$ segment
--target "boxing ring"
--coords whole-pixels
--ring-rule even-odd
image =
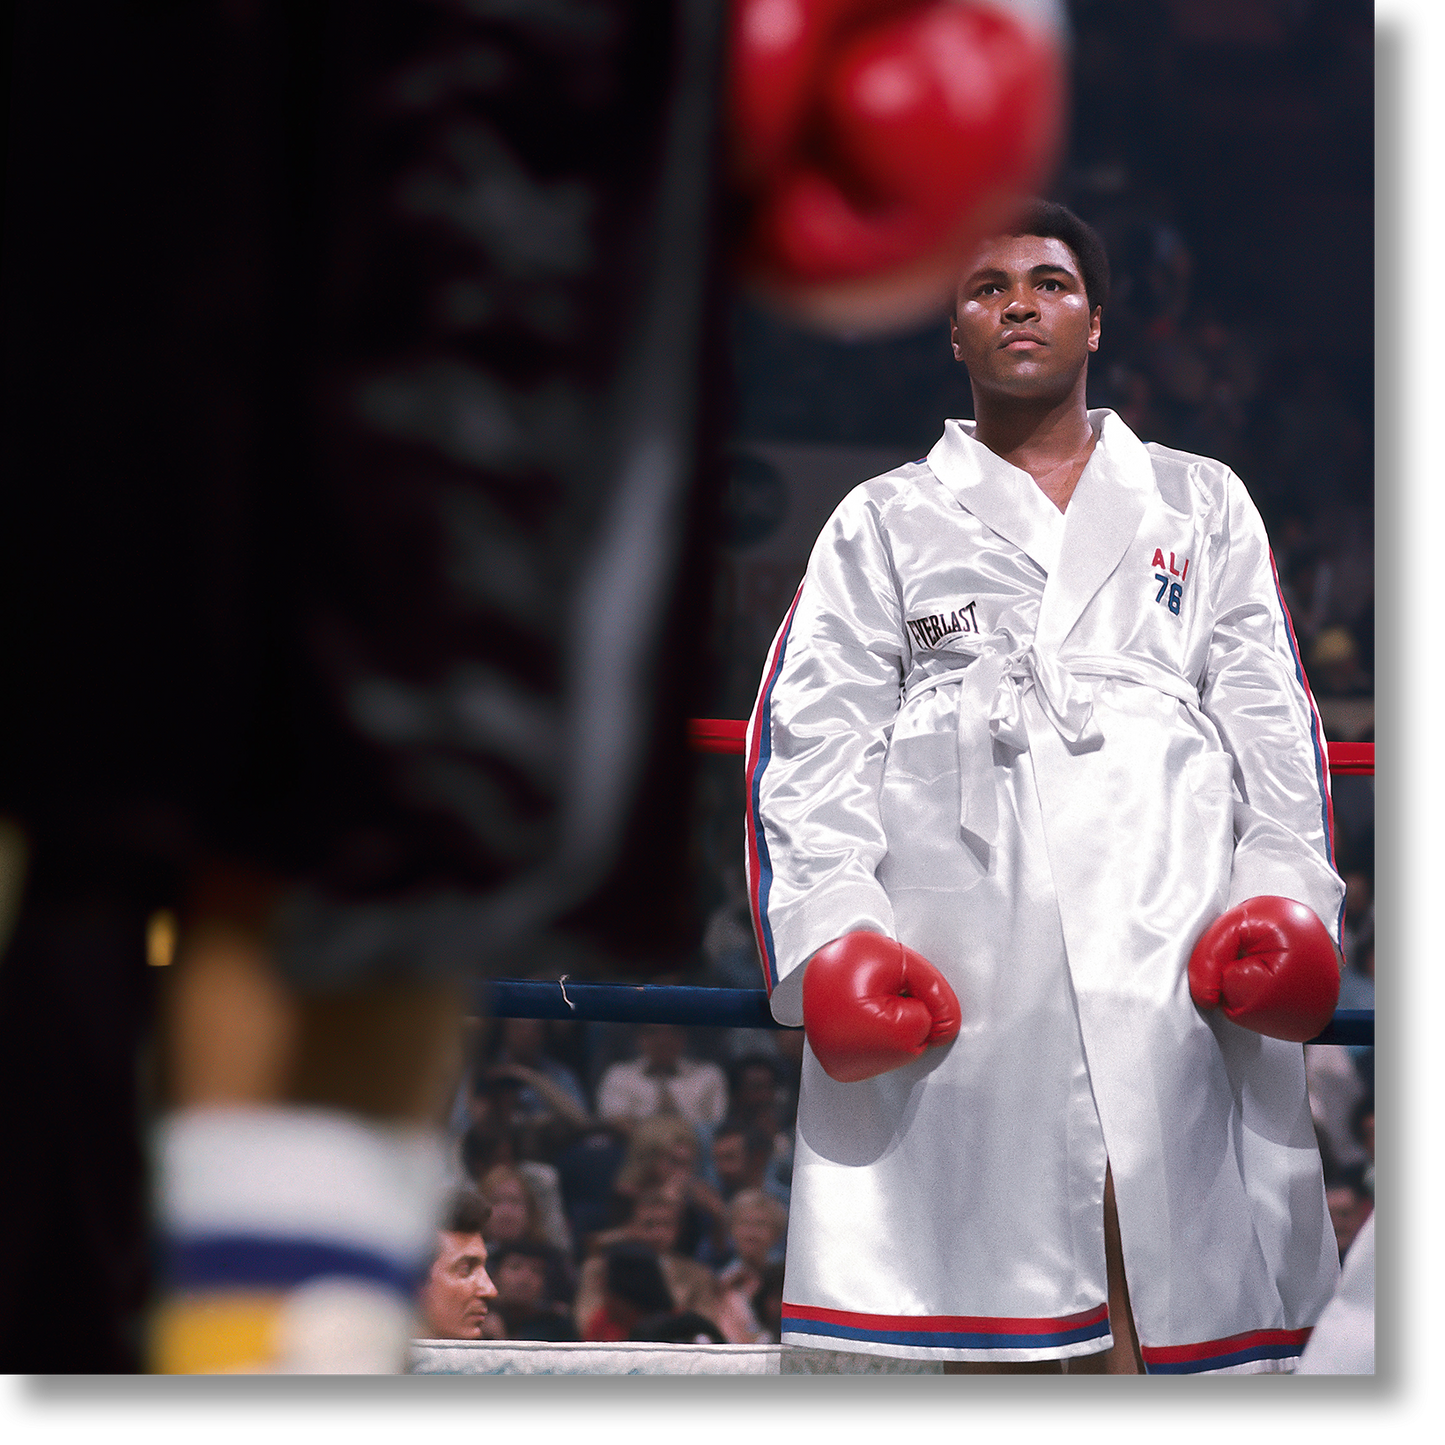
[[[738,1375],[757,1376],[840,1374],[872,1375],[943,1374],[942,1363],[775,1344],[681,1344],[646,1342],[569,1342],[414,1340],[411,1346],[407,1373],[415,1375],[604,1376],[696,1376]]]
[[[517,1341],[413,1340],[406,1372],[418,1375],[557,1376],[663,1375],[668,1376],[866,1374],[943,1374],[941,1363],[779,1344],[576,1343]],[[698,1026],[782,1029],[770,1014],[765,989],[583,983],[564,978],[556,981],[494,979],[485,986],[485,1006],[492,1017],[627,1023],[659,1022]],[[746,722],[727,719],[696,719],[689,721],[689,743],[696,752],[743,754]],[[1330,1023],[1311,1043],[1374,1046],[1374,1010],[1337,1010]],[[1374,744],[1330,742],[1328,764],[1332,776],[1374,776]]]

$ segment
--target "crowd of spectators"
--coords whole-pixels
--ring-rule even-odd
[[[755,1031],[730,1030],[715,1058],[696,1058],[682,1029],[647,1025],[630,1030],[636,1057],[598,1065],[595,1025],[498,1020],[482,1027],[452,1115],[453,1219],[422,1297],[425,1326],[449,1337],[537,1341],[775,1342],[779,1339],[800,1035],[782,1033],[759,1048]],[[1306,1052],[1314,1123],[1325,1167],[1326,1199],[1342,1259],[1374,1207],[1373,1049],[1310,1045]],[[683,1113],[677,1079],[713,1079],[694,1118]],[[619,1072],[656,1085],[649,1100],[606,1088]],[[529,1069],[554,1087],[535,1094],[511,1072],[524,1054]]]
[[[466,1338],[528,1340],[767,1342],[779,1339],[783,1265],[801,1042],[799,1036],[754,1030],[688,1030],[663,1023],[620,1026],[508,1019],[478,1022],[450,1121],[452,1182],[459,1199],[475,1196],[483,1203],[482,1257],[496,1292],[480,1315],[476,1290],[466,1296]],[[458,1258],[474,1266],[478,1243],[444,1236],[435,1272],[440,1279]]]

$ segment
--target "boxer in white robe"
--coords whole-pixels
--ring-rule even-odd
[[[1093,1354],[1111,1346],[1104,1236],[1105,1169],[1110,1169],[1139,1351],[1148,1372],[1289,1370],[1334,1288],[1338,1269],[1299,1045],[1260,1035],[1194,1005],[1186,976],[1192,945],[1222,911],[1262,894],[1303,902],[1338,935],[1344,888],[1333,867],[1326,749],[1258,514],[1240,481],[1222,463],[1140,442],[1115,413],[1086,412],[1093,448],[1063,511],[1030,476],[975,439],[975,423],[951,420],[927,457],[856,487],[826,525],[771,652],[748,733],[748,872],[774,1016],[801,1024],[803,966],[828,941],[865,929],[915,948],[947,977],[963,1014],[956,1040],[863,1083],[837,1083],[804,1051],[783,1312],[784,1342],[948,1361],[1032,1361]]]

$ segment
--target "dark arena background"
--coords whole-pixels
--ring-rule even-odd
[[[440,972],[461,936],[477,979],[450,1143],[479,1182],[490,1168],[546,1166],[564,1204],[622,1161],[621,1142],[594,1117],[599,1084],[638,1036],[630,1023],[548,1021],[546,1052],[576,1080],[590,1124],[527,1130],[499,1114],[502,1022],[490,1015],[488,979],[562,979],[757,990],[761,984],[743,877],[743,762],[688,749],[686,719],[747,717],[766,655],[821,524],[857,482],[927,453],[947,417],[970,415],[941,317],[901,335],[824,337],[777,314],[729,282],[712,103],[719,93],[720,40],[705,26],[686,46],[696,6],[323,3],[323,0],[13,0],[4,6],[3,510],[0,510],[0,1371],[46,1373],[60,1368],[49,1342],[88,1299],[88,1330],[70,1341],[63,1369],[106,1373],[142,1370],[154,1271],[146,1151],[159,979],[186,871],[201,852],[258,856],[317,885],[299,929],[323,955],[347,908],[441,879],[514,911],[385,912],[367,942],[383,965],[394,953],[435,951]],[[1361,0],[1073,0],[1068,133],[1050,195],[1102,233],[1115,274],[1089,404],[1114,408],[1144,438],[1227,461],[1247,484],[1269,527],[1277,568],[1329,739],[1374,742],[1374,25]],[[551,199],[502,217],[442,217],[501,256],[491,284],[435,285],[458,240],[432,226],[442,207],[406,149],[424,133],[466,147],[447,106],[456,89],[493,83],[447,46],[447,15],[516,30],[514,86],[499,122],[521,160],[517,192]],[[1311,1094],[1330,1183],[1366,1197],[1373,1184],[1373,1048],[1314,1045]],[[626,581],[636,595],[599,589],[598,638],[670,598],[641,659],[592,659],[597,667],[637,666],[651,681],[627,716],[569,713],[563,680],[587,662],[575,598],[600,578]],[[1374,785],[1371,776],[1333,781],[1339,870],[1346,880],[1349,1004],[1373,1009]],[[484,662],[473,701],[499,741],[486,766],[467,771],[440,745],[403,766],[386,731],[451,704],[427,690],[437,659],[473,647]],[[739,1084],[753,1059],[775,1077],[765,1116],[786,1135],[795,1108],[800,1040],[780,1031],[720,1025],[693,1028],[686,1049]],[[671,541],[638,555],[607,554],[608,520],[624,473],[649,435],[691,459],[658,483]],[[579,857],[547,902],[521,887],[564,859],[574,821],[558,780],[569,747],[586,746],[591,806],[622,841]],[[474,630],[455,601],[460,584],[428,573],[421,538],[438,523],[495,583],[487,627]],[[528,452],[495,398],[526,396],[532,430],[549,440]],[[697,65],[692,110],[646,77]],[[601,218],[599,249],[574,256],[572,225],[591,206]],[[558,180],[561,136],[587,135],[577,176]],[[448,488],[467,466],[499,479],[466,503]],[[337,725],[333,693],[372,699],[350,731]],[[411,219],[399,223],[375,201],[410,184]],[[464,392],[467,366],[488,367],[496,394]],[[377,87],[394,87],[383,121],[366,108]],[[669,137],[691,137],[671,171]],[[464,401],[480,430],[452,425]]]

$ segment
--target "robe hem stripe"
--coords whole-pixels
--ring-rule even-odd
[[[1312,1327],[1292,1330],[1269,1329],[1249,1332],[1221,1339],[1180,1346],[1160,1347],[1141,1346],[1140,1350],[1147,1372],[1153,1374],[1172,1374],[1205,1372],[1256,1361],[1292,1359],[1298,1356],[1311,1333]]]
[[[1110,1334],[1107,1305],[1066,1317],[1045,1318],[877,1315],[785,1304],[782,1313],[783,1332],[856,1340],[860,1342],[956,1349],[1009,1349],[1050,1347],[1101,1338]]]

